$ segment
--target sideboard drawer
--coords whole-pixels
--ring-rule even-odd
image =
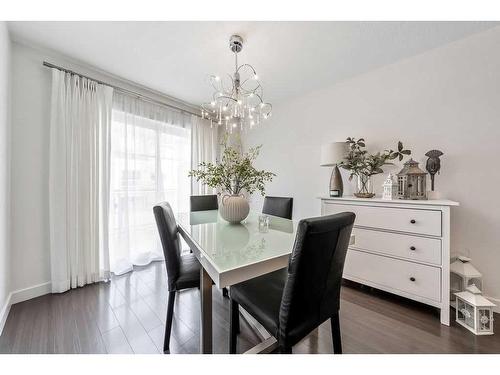
[[[372,254],[350,249],[347,254],[343,276],[349,280],[351,275],[356,281],[361,282],[366,281],[367,284],[375,287],[379,286],[393,292],[400,291],[416,296],[432,300],[437,302],[441,302],[441,272],[440,268],[424,265],[402,260]]]
[[[436,236],[441,236],[441,211],[435,210],[430,210],[403,208],[396,208],[369,206],[339,204],[327,202],[324,205],[324,210],[323,214],[330,214],[349,211],[356,214],[355,226],[360,226],[377,228],[398,231]]]
[[[358,228],[354,228],[353,233],[355,236],[355,244],[350,248],[365,250],[421,262],[429,263],[437,265],[441,265],[441,240],[437,238],[430,238],[373,230]]]

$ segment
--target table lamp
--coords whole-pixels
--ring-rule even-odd
[[[334,142],[321,146],[321,166],[334,166],[331,176],[329,192],[330,192],[330,197],[342,197],[343,193],[343,184],[342,177],[339,170],[338,165],[342,160],[344,160],[348,150],[347,144],[344,142]]]

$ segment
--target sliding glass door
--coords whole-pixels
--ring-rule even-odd
[[[175,212],[189,211],[190,180],[187,176],[191,166],[191,132],[188,118],[179,114],[161,113],[168,110],[132,98],[118,97],[114,104],[111,135],[110,231],[109,235],[111,270],[116,274],[121,274],[132,270],[132,265],[144,265],[156,260],[162,260],[163,256],[152,209],[157,202],[168,201]]]

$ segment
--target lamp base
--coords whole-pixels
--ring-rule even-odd
[[[330,182],[329,193],[330,191],[330,197],[342,197],[343,193],[343,184],[342,177],[340,173],[340,171],[337,165],[335,165],[332,172]]]
[[[329,196],[332,197],[342,197],[342,192],[338,190],[330,190]]]

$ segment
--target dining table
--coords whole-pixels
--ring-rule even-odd
[[[212,285],[214,284],[219,288],[230,287],[241,282],[287,267],[290,255],[293,249],[298,221],[296,221],[252,211],[241,223],[232,224],[224,220],[217,210],[177,213],[178,231],[189,246],[191,250],[201,264],[200,273],[201,314],[200,335],[200,352],[204,354],[212,353]],[[269,352],[276,346],[276,340],[270,335],[240,307],[241,313],[258,332],[264,341],[249,351],[249,353]],[[354,244],[354,236],[351,236],[350,244]]]

